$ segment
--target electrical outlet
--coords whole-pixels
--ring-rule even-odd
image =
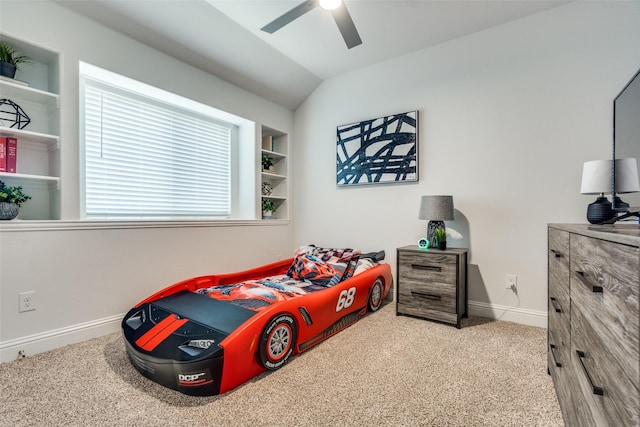
[[[506,289],[510,289],[511,290],[515,293],[517,293],[517,275],[513,274],[507,274],[506,277],[505,281]]]
[[[35,302],[35,291],[25,292],[19,293],[19,312],[23,312],[32,311],[36,309]]]

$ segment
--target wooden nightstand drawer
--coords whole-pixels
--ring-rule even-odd
[[[398,262],[400,270],[400,279],[410,286],[427,282],[432,283],[449,284],[451,288],[455,291],[456,280],[457,258],[455,255],[443,254],[436,254],[425,256],[420,253],[404,252],[400,252]]]
[[[456,313],[456,287],[450,285],[442,286],[437,283],[413,284],[408,287],[406,282],[399,282],[398,305],[399,310],[408,314],[418,315],[426,310],[430,310],[441,311],[447,313]]]
[[[436,250],[438,249],[420,250],[414,245],[398,249],[398,280],[397,314],[404,314],[454,324],[459,328],[461,317],[467,314],[466,277],[467,251],[463,249]]]

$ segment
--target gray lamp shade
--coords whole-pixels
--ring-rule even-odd
[[[419,215],[419,219],[428,220],[450,221],[454,219],[454,214],[453,197],[444,195],[431,195],[429,196],[422,196],[421,201]]]

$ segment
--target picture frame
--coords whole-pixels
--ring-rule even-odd
[[[400,113],[354,123],[338,126],[336,132],[336,150],[337,154],[336,179],[336,185],[340,187],[396,183],[418,182],[418,110]]]

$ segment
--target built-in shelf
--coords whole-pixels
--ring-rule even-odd
[[[10,122],[1,122],[0,127],[0,137],[17,139],[17,173],[0,173],[0,180],[11,186],[22,186],[31,199],[20,207],[19,219],[28,220],[53,220],[60,219],[60,150],[61,146],[60,129],[60,100],[59,91],[60,83],[59,62],[60,55],[48,49],[0,33],[0,39],[15,49],[18,53],[28,56],[31,60],[30,64],[19,67],[15,82],[0,78],[0,99],[8,99],[20,107],[29,118],[29,123],[21,129],[10,127]],[[5,105],[3,111],[11,106]]]
[[[261,169],[260,177],[261,187],[266,183],[271,187],[272,191],[268,194],[261,193],[260,203],[267,198],[275,202],[276,208],[274,215],[275,219],[289,219],[288,204],[289,187],[288,172],[288,153],[289,143],[287,134],[265,126],[262,127],[261,153],[261,157],[266,156],[272,158],[273,164],[270,170]]]
[[[44,105],[51,108],[59,108],[59,95],[50,92],[26,86],[11,83],[5,80],[0,80],[0,91],[4,98],[19,98],[25,101]]]
[[[47,176],[41,175],[24,174],[16,173],[10,173],[0,172],[0,176],[2,179],[21,180],[48,181],[58,183],[61,179],[58,177]]]
[[[0,136],[7,137],[13,137],[19,140],[27,140],[34,143],[38,143],[47,145],[51,149],[55,149],[59,148],[60,138],[56,135],[46,134],[38,132],[33,132],[25,130],[16,129],[12,128],[0,127]]]

